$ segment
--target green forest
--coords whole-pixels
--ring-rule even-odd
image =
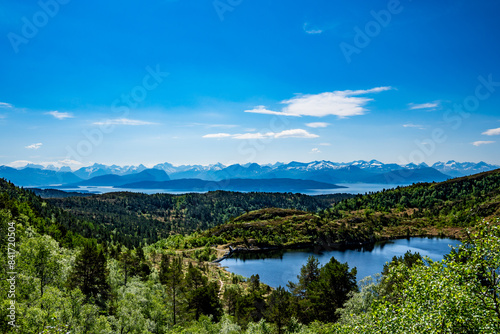
[[[0,332],[6,333],[338,333],[500,333],[500,170],[438,183],[425,183],[357,196],[344,195],[314,196],[291,194],[213,192],[204,194],[168,195],[152,195],[121,193],[80,197],[42,198],[29,191],[0,179],[0,219],[1,285]],[[381,239],[417,235],[460,237],[462,245],[452,250],[443,261],[435,262],[418,254],[408,253],[392,259],[379,275],[357,281],[357,270],[333,258],[323,266],[312,256],[297,274],[297,282],[273,289],[261,282],[259,276],[243,277],[229,273],[212,261],[227,251],[229,246],[244,248],[274,247],[281,248],[304,245],[323,247],[343,247],[362,242],[369,243]]]
[[[347,194],[340,194],[316,196],[309,196],[301,194],[283,193],[261,193],[253,192],[249,193],[217,191],[202,194],[194,193],[180,195],[162,194],[149,195],[138,193],[119,192],[100,195],[51,198],[46,198],[47,202],[68,212],[80,220],[88,222],[77,231],[83,236],[95,238],[101,241],[116,241],[128,247],[136,247],[140,244],[151,243],[175,234],[184,234],[204,230],[221,224],[246,212],[271,207],[290,209],[298,209],[313,212],[319,211],[329,208],[333,204],[352,196]],[[46,193],[40,194],[51,195]]]

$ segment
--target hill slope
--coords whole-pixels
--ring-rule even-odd
[[[199,239],[205,242],[217,244],[229,243],[234,246],[285,247],[304,245],[322,247],[342,247],[387,238],[427,235],[445,235],[453,237],[460,237],[464,227],[473,226],[482,219],[491,219],[500,216],[500,169],[467,177],[459,178],[439,183],[423,183],[367,195],[360,195],[340,202],[318,214],[278,209],[265,209],[247,213],[225,224],[213,228],[199,235],[194,235],[188,243],[197,244]]]
[[[334,203],[353,196],[345,194],[337,194],[321,196],[309,196],[300,194],[264,193],[246,193],[218,191],[200,194],[193,193],[180,195],[162,194],[149,195],[136,193],[112,193],[82,197],[51,198],[47,201],[85,221],[92,221],[94,226],[107,230],[105,238],[109,238],[113,232],[113,238],[127,245],[137,245],[141,242],[151,243],[175,233],[190,233],[196,230],[205,230],[223,223],[248,211],[271,207],[291,208],[315,212],[328,208]]]

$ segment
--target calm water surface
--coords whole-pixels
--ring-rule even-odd
[[[319,254],[306,250],[297,250],[271,253],[251,254],[243,254],[223,260],[221,264],[231,272],[245,277],[249,277],[254,274],[259,274],[260,280],[272,287],[285,286],[290,281],[297,282],[297,276],[310,255],[317,257],[321,265],[326,264],[332,256],[342,263],[348,262],[349,268],[357,267],[357,280],[382,272],[384,264],[395,256],[400,256],[409,251],[430,257],[433,261],[438,261],[451,251],[450,245],[455,247],[461,243],[456,240],[444,238],[411,238],[409,239],[400,239],[374,245],[370,248],[340,251],[326,251]]]
[[[316,190],[313,189],[300,192],[309,195],[317,195],[341,193],[358,194],[364,194],[370,192],[375,192],[387,189],[395,188],[404,185],[398,184],[377,184],[355,183],[345,183],[341,184],[337,184],[347,188],[326,189]],[[60,188],[60,190],[67,191],[73,191],[96,194],[100,194],[112,192],[119,192],[123,191],[141,193],[149,194],[164,193],[176,194],[195,193],[205,193],[201,191],[193,191],[189,190],[183,191],[179,190],[157,189],[121,188],[109,186],[79,186],[75,188]]]

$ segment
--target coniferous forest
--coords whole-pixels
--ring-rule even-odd
[[[437,183],[422,183],[359,196],[341,195],[315,196],[291,194],[211,192],[204,194],[169,195],[148,195],[127,193],[57,198],[45,198],[0,179],[0,219],[1,285],[0,332],[8,333],[495,333],[500,331],[500,170]],[[243,277],[229,273],[213,262],[231,247],[243,249],[271,247],[284,248],[305,245],[346,247],[355,243],[372,243],[377,240],[409,236],[448,236],[460,238],[463,244],[449,253],[443,261],[437,262],[410,252],[390,260],[379,275],[358,281],[356,269],[333,258],[322,266],[313,255],[297,274],[297,282],[273,289],[261,282],[259,276]]]

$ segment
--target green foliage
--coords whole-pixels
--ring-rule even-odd
[[[295,299],[298,316],[303,322],[308,323],[317,320],[328,322],[333,322],[337,320],[338,316],[335,311],[342,307],[347,300],[350,293],[357,291],[356,276],[356,267],[350,270],[347,263],[342,264],[332,257],[328,263],[319,268],[319,262],[315,257],[311,256],[306,264],[301,269],[301,273],[298,277],[299,281],[298,283],[289,282],[289,287],[296,299]]]
[[[79,221],[74,217],[66,212],[49,204],[29,191],[15,186],[11,183],[0,178],[0,212],[3,212],[4,217],[8,216],[10,220],[15,220],[19,225],[18,232],[21,232],[29,226],[40,234],[48,234],[63,246],[71,248],[81,245],[84,240],[81,235],[82,228],[87,223]],[[3,234],[0,238],[4,238],[7,234]]]
[[[208,279],[202,274],[201,270],[195,267],[190,264],[187,272],[185,278],[186,299],[187,301],[186,309],[187,313],[193,313],[196,320],[202,315],[211,315],[214,321],[218,321],[222,314],[222,304],[218,296],[219,288],[216,282],[208,282]]]
[[[59,246],[57,242],[48,236],[34,237],[30,238],[25,242],[21,244],[19,258],[21,261],[20,265],[23,267],[23,272],[28,275],[38,280],[40,287],[40,296],[43,297],[44,291],[44,287],[48,284],[58,281],[62,271],[62,267]]]
[[[478,224],[463,245],[455,249],[440,263],[409,253],[393,258],[380,277],[360,282],[359,292],[355,280],[356,271],[334,259],[321,267],[315,258],[310,258],[299,274],[297,283],[289,285],[291,293],[281,288],[272,291],[255,275],[246,280],[206,265],[195,266],[190,256],[200,261],[211,260],[214,255],[213,245],[234,242],[250,245],[278,245],[312,243],[318,246],[339,242],[359,242],[403,226],[410,228],[439,224],[449,226],[472,225],[474,217],[498,215],[499,196],[498,171],[438,184],[421,184],[350,199],[317,214],[300,211],[311,209],[290,205],[299,203],[319,206],[331,200],[323,198],[318,202],[305,197],[284,194],[268,197],[255,194],[246,195],[218,192],[200,196],[173,196],[172,208],[165,206],[162,224],[183,232],[196,226],[195,220],[187,220],[191,206],[205,205],[216,213],[214,217],[200,216],[211,224],[231,210],[224,211],[235,199],[246,200],[240,207],[252,204],[256,208],[268,200],[290,209],[269,208],[226,217],[229,224],[219,226],[209,232],[197,231],[190,235],[171,235],[155,244],[141,247],[155,229],[140,225],[119,231],[119,221],[105,227],[97,218],[75,217],[26,191],[0,179],[0,332],[31,333],[286,333],[500,333],[500,222]],[[165,198],[118,194],[100,197],[84,203],[103,201],[111,213],[125,203],[137,217],[156,219],[158,206]],[[7,235],[9,226],[14,226],[17,255],[16,306],[17,329],[13,330],[7,323],[8,290],[7,273]],[[79,233],[99,239],[102,243],[80,237]]]
[[[173,308],[172,313],[173,325],[175,326],[177,322],[178,302],[178,296],[181,291],[184,278],[184,274],[182,270],[182,259],[178,257],[174,257],[171,261],[167,256],[163,256],[160,266],[159,279],[161,283],[165,285],[169,294],[171,295]]]
[[[326,213],[328,217],[338,217],[340,211],[348,211],[371,210],[390,213],[396,210],[403,211],[409,210],[407,214],[408,218],[429,220],[433,224],[440,224],[444,226],[458,226],[462,227],[471,226],[480,219],[500,214],[500,198],[498,193],[500,186],[500,171],[496,170],[467,177],[459,178],[439,183],[421,183],[408,187],[399,187],[395,189],[364,195],[359,195],[353,198],[344,200],[336,205]]]
[[[46,200],[50,203],[71,213],[82,221],[89,222],[85,229],[75,224],[71,228],[85,236],[95,238],[101,241],[116,241],[129,247],[137,246],[141,243],[152,243],[168,237],[172,234],[184,234],[211,228],[233,219],[246,212],[264,208],[273,207],[303,210],[314,212],[323,210],[329,207],[334,203],[352,196],[347,194],[337,194],[321,196],[310,196],[301,194],[283,193],[246,193],[218,191],[201,194],[186,194],[182,195],[160,194],[149,195],[136,193],[113,193],[81,197],[50,198]],[[194,244],[188,247],[201,247],[212,241],[204,240],[202,244]]]
[[[76,258],[74,267],[70,275],[68,283],[71,288],[79,288],[86,297],[86,300],[94,302],[104,308],[105,303],[109,297],[110,287],[107,280],[108,276],[107,261],[103,252],[98,246],[95,241],[89,241],[84,244],[83,248]]]
[[[283,287],[279,286],[276,290],[273,291],[269,297],[267,302],[268,306],[266,313],[266,319],[276,325],[279,334],[283,333],[283,326],[291,321],[291,299],[292,297],[290,293],[286,291]]]
[[[347,324],[339,327],[339,332],[350,332],[354,330],[360,333],[372,333],[381,328],[392,333],[495,333],[500,331],[500,288],[498,276],[500,269],[500,230],[497,224],[480,223],[477,233],[472,234],[468,242],[460,246],[443,261],[437,262],[426,259],[427,265],[415,265],[410,267],[402,263],[390,267],[386,276],[392,280],[401,282],[391,299],[384,297],[374,301],[371,310],[350,322],[347,316]]]

